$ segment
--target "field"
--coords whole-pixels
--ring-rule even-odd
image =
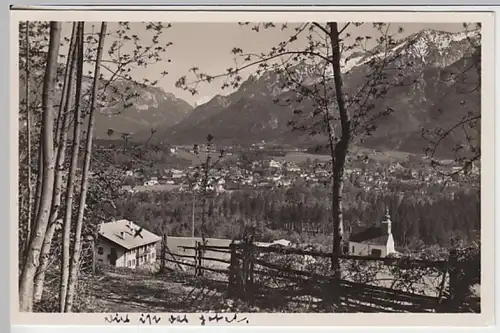
[[[385,163],[397,161],[406,161],[411,154],[405,152],[395,151],[390,151],[376,152],[372,150],[363,148],[355,148],[352,150],[352,154],[366,154],[371,160],[382,163]],[[305,162],[309,159],[311,161],[317,160],[322,163],[327,162],[331,160],[331,156],[324,154],[314,154],[299,152],[290,152],[283,156],[277,156],[272,158],[278,161],[283,161],[295,163],[299,164]]]
[[[206,158],[206,153],[201,152],[197,155],[186,150],[182,149],[178,149],[176,153],[174,153],[174,156],[190,161],[192,164],[196,165],[202,163]],[[232,159],[237,158],[237,155],[226,155],[221,159],[221,163],[223,161],[228,161]],[[217,158],[219,153],[218,152],[216,153],[212,153],[212,158]]]
[[[172,191],[172,190],[180,188],[180,185],[170,184],[157,184],[159,185],[142,186],[144,185],[137,186],[133,186],[133,187],[128,185],[124,186],[123,187],[124,190],[133,190],[139,192],[158,191],[156,192],[168,191]]]
[[[408,158],[411,154],[403,152],[397,151],[385,151],[383,152],[373,152],[369,154],[368,155],[371,160],[382,163],[388,163],[398,161],[402,162],[403,161],[407,160]]]
[[[290,152],[283,156],[277,156],[273,158],[278,161],[283,161],[295,163],[300,164],[306,162],[309,158],[311,162],[316,159],[320,161],[321,162],[326,162],[331,160],[330,156],[328,155],[313,154],[298,152]]]

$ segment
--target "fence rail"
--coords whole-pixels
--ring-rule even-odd
[[[184,251],[191,251],[192,254],[177,253],[169,250],[167,238],[164,237],[161,256],[162,268],[168,263],[193,268],[196,276],[204,276],[206,272],[216,273],[226,281],[229,296],[260,304],[265,302],[307,304],[316,307],[336,305],[341,304],[345,311],[356,312],[463,312],[464,294],[465,287],[460,286],[460,278],[456,277],[457,268],[464,263],[459,262],[452,252],[448,260],[433,261],[427,260],[412,260],[405,258],[380,258],[343,255],[338,258],[344,261],[359,262],[373,266],[374,271],[385,267],[390,270],[416,270],[421,273],[420,279],[425,280],[427,269],[435,273],[435,296],[430,296],[421,291],[397,289],[393,280],[386,278],[394,283],[389,286],[373,285],[374,281],[382,281],[384,278],[376,278],[371,281],[352,281],[345,277],[335,278],[332,270],[315,271],[306,267],[298,268],[287,263],[273,262],[264,258],[269,255],[281,258],[299,257],[303,259],[307,256],[328,262],[333,254],[319,251],[309,251],[298,249],[267,247],[250,244],[232,243],[228,246],[204,245],[200,242],[195,242],[195,246],[177,246]],[[362,278],[366,278],[361,271],[357,273]],[[304,297],[309,297],[309,301],[304,301]],[[478,308],[472,312],[481,312]]]

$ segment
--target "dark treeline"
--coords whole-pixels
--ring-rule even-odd
[[[451,238],[457,238],[468,243],[479,239],[478,232],[480,228],[480,199],[478,191],[462,190],[453,193],[434,195],[430,198],[419,193],[378,193],[358,189],[357,191],[349,190],[345,197],[345,219],[348,231],[353,226],[365,226],[375,222],[382,217],[386,208],[390,210],[393,223],[392,230],[398,247],[405,248],[423,242],[427,245],[447,246]],[[328,191],[324,188],[293,187],[288,189],[283,188],[258,191],[253,190],[228,192],[210,198],[206,206],[208,237],[237,238],[245,225],[253,225],[257,227],[257,239],[264,241],[284,237],[294,240],[305,240],[317,231],[317,238],[324,238],[331,234],[330,207],[327,199]],[[130,219],[156,233],[174,236],[190,236],[192,231],[193,207],[193,194],[189,192],[142,192],[128,195],[117,203],[117,212],[119,217]],[[198,234],[201,209],[199,200],[195,200],[195,234]]]

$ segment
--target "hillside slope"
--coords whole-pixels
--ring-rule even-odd
[[[116,80],[103,91],[101,90],[101,98],[100,107],[96,113],[94,134],[97,139],[120,139],[122,134],[133,134],[145,132],[149,135],[152,129],[160,125],[164,128],[177,124],[192,112],[193,107],[185,101],[157,87],[148,86],[129,80]],[[43,73],[34,73],[31,78],[31,86],[33,90],[31,100],[41,100],[42,85],[41,80]],[[93,78],[84,76],[83,85],[83,109],[88,108],[90,98],[89,93]],[[59,105],[62,86],[64,66],[61,66],[57,80],[55,105]],[[26,78],[21,71],[19,86],[19,98],[22,103],[25,97],[24,83]],[[101,89],[107,83],[104,79],[101,83]],[[127,100],[125,96],[133,96]]]

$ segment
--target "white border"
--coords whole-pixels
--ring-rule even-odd
[[[148,7],[148,11],[139,11],[142,7],[125,7],[126,11],[101,11],[106,8],[101,7],[95,8],[91,7],[84,11],[41,11],[35,10],[11,12],[11,99],[10,125],[11,129],[12,146],[17,147],[18,124],[16,115],[18,102],[17,43],[17,22],[21,20],[80,20],[91,17],[93,21],[140,21],[201,22],[270,21],[282,21],[293,22],[339,20],[347,22],[346,15],[350,16],[348,21],[374,21],[373,12],[377,10],[376,21],[419,22],[431,21],[444,22],[483,21],[483,54],[482,117],[482,132],[486,140],[482,139],[482,212],[482,272],[483,276],[482,289],[482,304],[483,312],[479,314],[338,314],[246,314],[250,321],[250,325],[267,326],[301,326],[305,325],[314,326],[435,326],[478,326],[491,325],[493,321],[494,286],[493,281],[493,261],[491,257],[494,253],[493,234],[493,180],[494,174],[493,166],[494,104],[494,73],[491,69],[494,65],[494,32],[493,15],[484,13],[463,13],[471,8],[459,8],[462,13],[451,13],[449,7],[440,8],[398,7],[356,7],[355,10],[365,10],[365,12],[346,13],[353,8],[326,7],[304,8],[308,12],[283,12],[283,10],[297,10],[298,7],[264,7],[264,12],[243,12],[241,6],[231,7],[220,7],[218,12],[207,12],[214,7],[192,7],[206,12],[187,11],[185,7],[168,7],[169,10],[180,9],[176,12],[155,12],[150,9],[165,9],[164,6]],[[43,314],[21,313],[17,312],[17,257],[16,253],[17,227],[17,209],[11,209],[11,216],[11,282],[11,318],[14,324],[26,324],[37,325],[46,324],[69,325],[104,325],[103,314]],[[15,207],[17,199],[17,149],[12,149],[10,154],[11,164],[10,186],[11,194],[11,207]],[[249,6],[244,10],[257,10],[263,7]],[[384,13],[379,11],[393,9],[399,13]],[[130,314],[130,318],[138,318],[139,314]],[[71,9],[76,7],[57,7],[57,9]],[[117,10],[117,6],[111,6],[107,9]],[[415,13],[416,9],[428,13]],[[446,10],[446,13],[440,13],[435,10]],[[336,8],[337,12],[327,12]],[[195,321],[190,321],[195,325],[200,325]],[[274,9],[282,12],[270,12]],[[200,315],[189,315],[194,318]]]

